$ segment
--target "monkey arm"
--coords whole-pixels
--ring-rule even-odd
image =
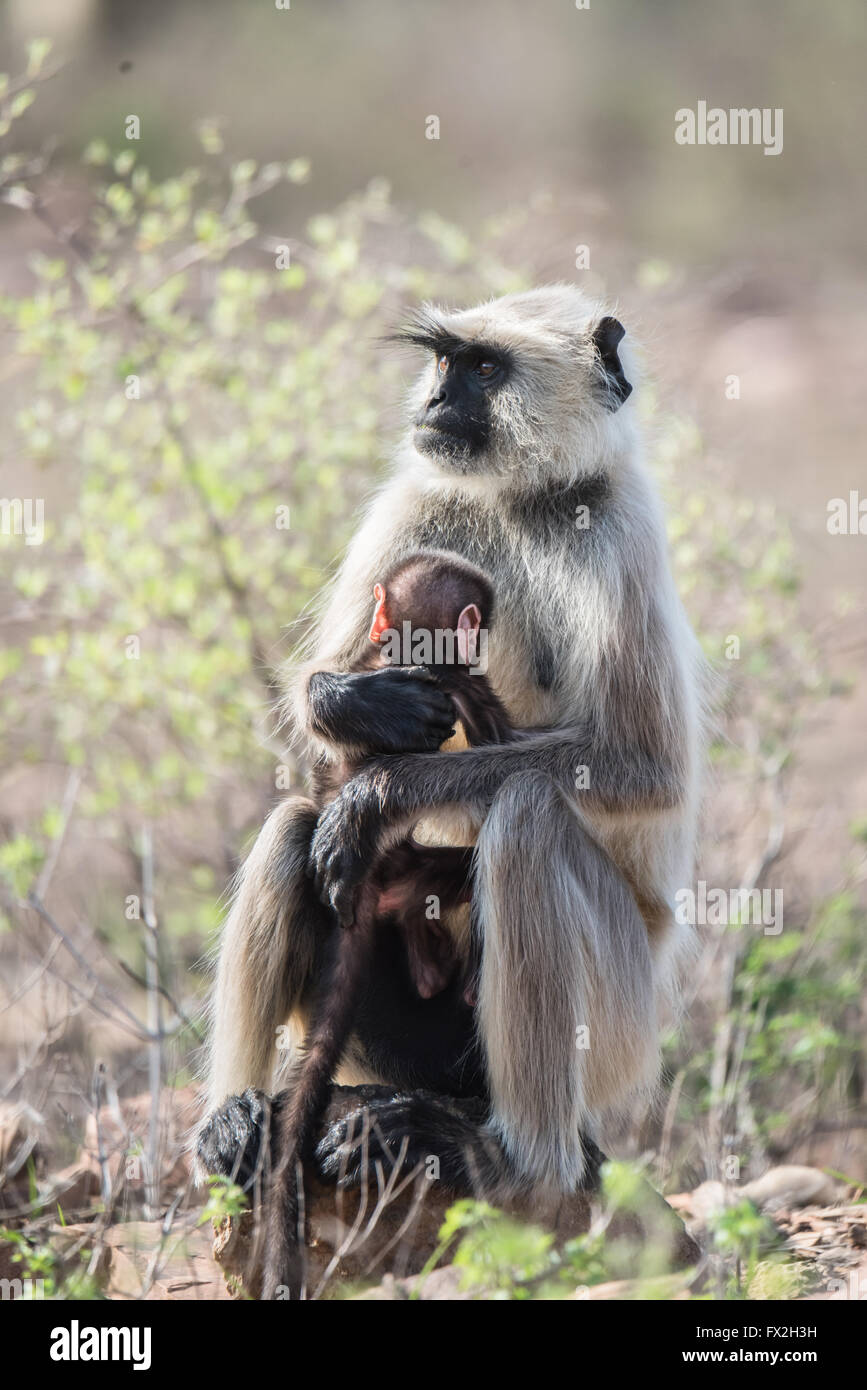
[[[422,752],[436,750],[453,730],[456,715],[452,700],[440,689],[426,669],[421,667],[387,667],[375,671],[354,673],[315,671],[308,680],[308,727],[315,737],[360,757],[375,753],[391,753],[414,750]]]
[[[588,810],[614,815],[665,812],[680,803],[683,781],[673,751],[654,757],[642,749],[618,745],[615,739],[595,737],[589,728],[569,730],[523,732],[514,743],[482,747],[449,754],[409,754],[374,758],[350,781],[322,815],[312,841],[310,867],[320,897],[334,908],[343,923],[352,921],[356,888],[383,844],[427,809],[461,806],[482,819],[506,778],[531,771],[545,771]]]
[[[320,615],[294,660],[283,707],[295,726],[316,741],[353,758],[412,749],[420,751],[436,749],[448,734],[440,734],[446,719],[454,723],[453,707],[420,668],[417,673],[395,668],[371,669],[377,653],[369,639],[374,584],[408,545],[407,518],[417,502],[417,489],[410,479],[394,477],[381,489],[352,541],[336,576],[323,592]]]

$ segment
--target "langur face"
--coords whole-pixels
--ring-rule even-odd
[[[393,338],[429,350],[434,361],[421,378],[413,396],[413,447],[444,473],[475,477],[519,475],[543,480],[573,474],[583,464],[585,449],[598,449],[599,428],[624,403],[632,389],[623,372],[617,349],[625,330],[610,314],[598,318],[592,304],[572,286],[551,286],[456,312],[424,306]]]
[[[507,380],[510,366],[502,354],[476,345],[468,344],[437,353],[432,387],[427,398],[415,417],[414,445],[420,453],[433,459],[445,468],[465,473],[482,471],[483,460],[491,439],[491,405],[493,396]]]

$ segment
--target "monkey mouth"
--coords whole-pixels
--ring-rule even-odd
[[[425,424],[416,427],[413,439],[414,445],[418,452],[425,455],[463,461],[468,460],[474,452],[465,435],[441,425]]]

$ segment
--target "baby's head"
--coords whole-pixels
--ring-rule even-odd
[[[493,588],[482,571],[451,552],[415,552],[392,566],[374,586],[376,605],[369,635],[371,641],[381,643],[386,633],[396,633],[402,644],[402,664],[473,664],[477,658],[479,631],[489,627],[493,608]],[[455,634],[451,643],[436,640],[436,634]],[[442,661],[423,652],[452,653]]]

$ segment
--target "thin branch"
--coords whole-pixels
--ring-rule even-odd
[[[141,831],[141,866],[145,959],[145,970],[147,985],[147,1016],[150,1038],[148,1053],[150,1096],[150,1108],[145,1190],[146,1194],[146,1212],[152,1220],[159,1209],[160,1200],[159,1145],[159,1110],[162,1085],[162,1017],[159,981],[159,939],[154,897],[154,871],[152,830],[148,824]]]
[[[82,775],[79,768],[75,767],[70,770],[61,807],[61,822],[59,830],[52,843],[51,851],[46,860],[38,877],[34,892],[38,900],[44,900],[58,862],[82,784]]]
[[[34,894],[30,893],[25,901],[38,915],[61,939],[69,952],[93,986],[99,992],[128,1019],[139,1037],[148,1038],[149,1034],[135,1014],[120,1000],[115,997],[81,954],[63,929]]]

